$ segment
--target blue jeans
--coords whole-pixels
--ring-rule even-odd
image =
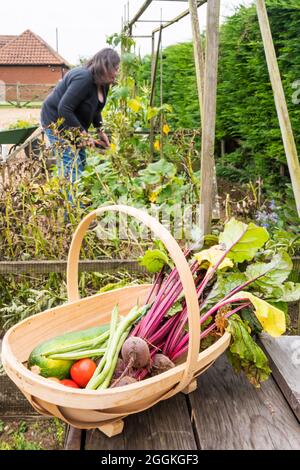
[[[69,147],[65,148],[60,151],[55,149],[55,143],[59,141],[62,145],[66,145],[64,141],[53,134],[52,130],[46,127],[45,131],[50,143],[54,148],[54,153],[58,160],[57,167],[59,176],[64,175],[68,180],[69,178],[73,185],[75,181],[79,179],[84,169],[86,162],[86,154],[84,148],[78,149],[75,154],[73,150]]]

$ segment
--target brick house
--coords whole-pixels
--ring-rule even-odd
[[[30,30],[27,30],[18,36],[0,35],[0,86],[0,92],[3,102],[3,95],[5,101],[26,101],[31,100],[42,101],[51,88],[49,85],[55,85],[64,75],[70,69],[70,65],[50,46],[41,38]]]

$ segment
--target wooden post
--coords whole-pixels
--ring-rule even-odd
[[[160,45],[160,105],[162,108],[163,104],[163,51],[162,42],[162,38],[161,36]],[[160,120],[160,154],[161,160],[163,157],[163,114],[161,111]],[[162,25],[162,8],[161,10],[161,27]],[[162,32],[162,29],[159,31]]]
[[[221,139],[221,148],[220,146],[221,157],[224,157],[225,153],[225,139]]]
[[[150,102],[150,106],[152,106],[152,100],[154,96],[154,84],[155,76],[154,78],[155,72],[155,33],[152,33],[151,44],[152,45],[151,52],[151,91]],[[153,148],[154,142],[154,123],[152,118],[150,121],[150,134],[149,138],[150,146],[150,158],[152,162],[154,151],[154,146]]]
[[[16,87],[16,93],[17,107],[21,107],[20,104],[20,84],[21,83],[17,82]]]
[[[256,0],[256,6],[259,23],[269,72],[270,80],[272,85],[275,103],[287,160],[290,175],[298,214],[300,218],[300,165],[290,120],[279,69],[274,46],[266,8],[264,0]]]
[[[203,105],[204,83],[204,77],[205,63],[201,41],[200,30],[198,16],[197,0],[189,0],[189,8],[191,19],[193,42],[194,58],[195,62],[197,85],[199,105],[200,117],[201,124],[203,122]],[[213,168],[213,175],[212,210],[212,214],[213,218],[218,219],[220,218],[220,209],[219,204],[217,184],[216,169],[214,163]]]
[[[161,25],[159,32],[156,54],[154,54],[155,50],[155,32],[152,33],[152,51],[151,74],[151,85],[150,106],[154,106],[155,90],[156,78],[158,62],[162,33],[162,27]],[[153,117],[150,121],[150,158],[152,161],[154,152],[153,146],[154,142],[154,123],[155,121]]]
[[[202,229],[205,235],[210,232],[213,202],[214,161],[215,126],[216,118],[217,71],[218,67],[219,33],[220,0],[208,0],[207,5],[206,51],[203,105],[202,133],[201,152],[201,186],[200,190],[201,216]]]
[[[189,0],[189,7],[191,19],[193,42],[194,57],[195,63],[197,84],[199,104],[200,114],[200,119],[202,120],[203,99],[204,83],[204,61],[203,52],[201,44],[200,28],[199,25],[197,7],[197,0]]]

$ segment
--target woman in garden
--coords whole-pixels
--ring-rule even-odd
[[[117,52],[110,48],[105,48],[97,52],[85,65],[71,69],[56,86],[49,96],[44,101],[41,112],[41,123],[49,140],[51,145],[55,146],[58,142],[62,144],[61,166],[58,165],[58,172],[71,179],[72,183],[79,178],[84,168],[86,160],[85,146],[95,146],[106,149],[110,144],[107,136],[101,129],[102,121],[101,112],[105,105],[108,92],[110,87],[115,81],[120,62],[120,58]],[[97,131],[99,139],[94,139],[89,133],[91,123]],[[65,143],[69,141],[70,145]]]

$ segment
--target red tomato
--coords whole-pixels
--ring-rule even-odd
[[[80,388],[77,383],[76,384],[73,380],[67,379],[64,379],[60,380],[60,383],[66,386],[74,388]]]
[[[86,358],[78,361],[73,364],[70,370],[70,374],[72,379],[81,387],[84,388],[87,384],[93,375],[94,372],[96,368],[96,363],[92,360],[88,358]]]

